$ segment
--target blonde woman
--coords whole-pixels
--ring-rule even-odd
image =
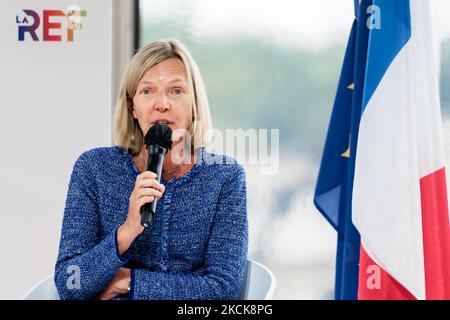
[[[116,146],[96,148],[83,153],[75,163],[71,177],[65,208],[58,256],[55,268],[55,283],[61,299],[238,299],[246,269],[248,238],[245,173],[242,167],[231,158],[207,152],[205,148],[205,136],[211,125],[207,96],[198,67],[186,47],[176,40],[163,40],[153,42],[140,49],[131,60],[124,75],[118,96],[115,121]],[[143,138],[150,127],[156,123],[167,123],[173,131],[173,146],[164,159],[161,182],[157,181],[155,174],[146,170],[147,154]],[[140,207],[158,198],[156,213],[151,226],[143,228],[140,223]]]

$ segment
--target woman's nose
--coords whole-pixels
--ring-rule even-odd
[[[166,111],[167,110],[171,107],[170,106],[168,99],[164,93],[162,92],[161,92],[157,94],[156,99],[154,105],[154,109],[159,111],[162,112]]]

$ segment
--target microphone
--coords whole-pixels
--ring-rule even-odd
[[[158,182],[160,182],[164,157],[171,148],[172,146],[172,130],[168,125],[155,123],[148,131],[144,139],[148,152],[147,170],[156,173]],[[157,202],[156,197],[153,202],[144,204],[141,208],[141,225],[146,228],[151,225],[152,220],[156,210]]]

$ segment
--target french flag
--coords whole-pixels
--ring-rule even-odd
[[[335,299],[450,299],[450,234],[437,75],[437,62],[432,50],[436,48],[432,27],[430,0],[355,0],[355,18],[350,34],[322,157],[313,203],[337,232],[335,287]]]
[[[359,86],[362,101],[354,155],[354,168],[351,219],[360,236],[358,299],[450,299],[450,230],[440,107],[438,85],[438,66],[433,50],[435,46],[432,27],[430,0],[374,0],[366,7],[371,16],[367,20],[368,36],[364,76],[361,81],[355,80],[355,89]]]

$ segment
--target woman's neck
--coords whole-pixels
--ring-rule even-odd
[[[173,153],[176,148],[173,148],[165,155],[163,164],[162,173],[163,178],[167,181],[175,178],[179,178],[185,175],[191,170],[194,165],[195,161],[195,156],[193,151],[188,158],[183,159],[182,155]],[[140,153],[133,157],[135,163],[140,172],[144,172],[147,168],[148,158],[148,154],[147,150],[145,146],[143,146]]]

